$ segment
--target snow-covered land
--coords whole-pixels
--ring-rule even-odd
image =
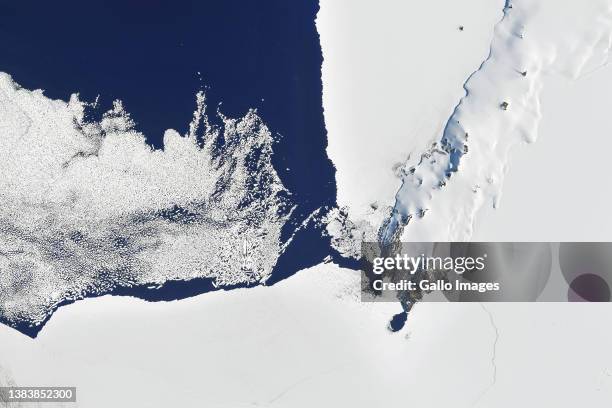
[[[329,140],[328,153],[337,170],[338,205],[349,213],[349,224],[369,239],[375,239],[379,228],[395,203],[395,195],[400,187],[403,170],[439,139],[455,106],[464,94],[463,85],[467,78],[487,57],[495,25],[502,17],[503,2],[483,0],[454,1],[436,0],[426,2],[389,0],[375,2],[363,0],[322,0],[317,22],[324,56],[323,68],[325,117]],[[345,241],[344,252],[356,252],[357,246]],[[332,222],[330,229],[337,236],[342,227]]]
[[[612,123],[609,119],[609,111],[612,104],[612,65],[608,64],[599,69],[595,68],[574,79],[558,76],[552,76],[547,78],[541,94],[541,116],[538,142],[519,146],[511,156],[509,169],[505,177],[503,191],[498,207],[484,206],[476,218],[473,240],[478,241],[496,240],[517,241],[528,239],[535,241],[612,241],[612,218],[608,215],[612,204],[608,178],[609,165],[608,152],[612,151]]]
[[[456,99],[455,106],[437,129],[441,116],[422,114],[423,104],[432,92],[429,87],[421,92],[401,91],[405,102],[388,98],[382,87],[366,93],[361,87],[363,81],[355,81],[353,89],[358,89],[362,96],[359,103],[339,102],[339,95],[349,95],[334,63],[335,48],[328,44],[324,74],[328,75],[325,91],[326,114],[329,118],[330,145],[329,152],[337,167],[339,203],[346,206],[354,237],[365,232],[367,238],[379,231],[381,240],[464,240],[472,238],[476,215],[483,205],[497,207],[500,203],[503,181],[507,172],[512,171],[511,148],[523,142],[530,143],[536,141],[542,113],[540,95],[547,82],[559,76],[574,80],[595,70],[607,61],[612,35],[611,5],[608,0],[587,2],[567,1],[515,1],[496,4],[498,13],[473,12],[469,15],[481,21],[497,16],[501,21],[489,27],[493,35],[487,56],[475,64],[470,53],[460,58],[462,64],[471,63],[473,72],[464,76],[462,97]],[[393,79],[381,69],[372,81],[383,81],[399,89],[398,83],[427,83],[445,80],[433,69],[426,73],[404,70],[405,80]],[[391,190],[398,181],[391,171],[398,173],[402,184],[396,191],[393,210],[389,212],[388,199],[366,209],[367,201],[374,203],[375,196],[362,198],[368,192],[375,191],[380,200],[390,196],[379,191],[384,186]],[[421,37],[407,31],[402,49],[417,49],[421,38],[429,38],[421,29]],[[538,167],[559,167],[553,151],[539,159]],[[455,13],[442,13],[433,24],[443,21],[456,30]],[[354,132],[347,123],[364,128],[373,123],[382,129]],[[351,112],[354,106],[370,103],[369,114]],[[467,23],[453,33],[455,41],[470,30]],[[383,129],[385,122],[401,123],[401,129]],[[403,114],[384,114],[389,106],[404,110]],[[409,65],[422,67],[423,58],[418,55]],[[346,230],[331,224],[332,233],[346,234]],[[392,155],[402,150],[406,158],[398,162]],[[428,124],[423,130],[405,130],[424,122]],[[405,133],[417,133],[422,141],[415,143],[414,136],[407,137]],[[472,41],[472,50],[479,50],[479,42]],[[381,26],[397,27],[387,20]],[[443,34],[431,32],[434,41]],[[355,149],[341,147],[343,143],[350,143]],[[387,61],[402,55],[398,50]],[[368,55],[367,50],[360,49],[360,55]],[[379,21],[370,15],[368,22]],[[454,89],[445,82],[444,89]],[[381,58],[372,58],[382,65]],[[481,41],[488,36],[478,35]],[[447,60],[455,60],[446,53]],[[399,7],[392,18],[397,18]]]
[[[394,212],[381,232],[383,239],[392,239],[393,235],[407,239],[468,240],[473,235],[474,216],[483,204],[498,206],[505,173],[511,171],[510,148],[522,142],[534,142],[537,138],[541,113],[540,94],[548,76],[554,74],[575,78],[605,63],[612,41],[612,3],[608,1],[579,2],[571,1],[513,1],[506,4],[502,21],[496,25],[490,55],[481,66],[465,83],[466,94],[449,119],[437,147],[425,153],[415,167],[409,167],[402,186],[398,192]],[[400,233],[411,217],[422,215],[423,211],[427,211],[428,225],[411,232],[410,226]],[[439,154],[440,146],[444,152]]]

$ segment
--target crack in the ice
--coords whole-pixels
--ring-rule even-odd
[[[341,364],[327,370],[304,377],[291,384],[267,402],[267,405],[271,405],[274,404],[288,393],[294,389],[316,377],[328,375],[336,371],[345,367],[351,364]]]
[[[491,326],[495,333],[495,335],[492,347],[492,352],[490,361],[492,366],[492,370],[493,370],[491,383],[486,387],[476,400],[472,406],[475,406],[488,392],[496,383],[497,379],[497,365],[496,361],[497,353],[497,344],[499,340],[499,330],[494,320],[492,313],[487,309],[483,303],[480,303],[480,305],[483,310],[488,316]]]

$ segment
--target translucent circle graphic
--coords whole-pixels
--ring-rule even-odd
[[[610,287],[602,277],[594,274],[584,274],[574,279],[570,285],[568,292],[568,300],[571,302],[579,302],[583,301],[590,302],[609,302],[611,299],[611,294]]]
[[[568,293],[568,301],[574,301],[599,302],[607,302],[611,300],[612,273],[612,243],[597,242],[593,243],[561,243],[559,250],[559,260],[562,274],[569,286]]]

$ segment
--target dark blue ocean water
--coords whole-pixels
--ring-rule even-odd
[[[404,326],[407,320],[408,316],[408,312],[400,312],[402,313],[395,314],[392,318],[389,323],[389,329],[393,332],[397,332],[401,330]]]
[[[64,0],[60,1],[0,0],[0,71],[9,72],[21,86],[29,89],[42,88],[47,96],[67,100],[71,93],[79,92],[83,100],[93,101],[99,95],[100,108],[96,115],[110,108],[113,100],[120,98],[152,146],[161,148],[163,131],[171,127],[183,133],[187,130],[195,105],[195,92],[207,86],[208,105],[214,109],[221,101],[223,114],[237,118],[254,106],[272,131],[282,136],[274,149],[274,165],[284,184],[292,192],[298,208],[285,232],[286,236],[313,211],[320,207],[335,205],[334,169],[325,152],[327,142],[322,110],[321,53],[315,19],[318,8],[318,0],[220,0],[214,1],[166,0],[108,0],[102,1]],[[317,228],[311,227],[301,231],[279,261],[270,283],[274,283],[305,267],[316,264],[330,253],[329,243]],[[144,288],[118,289],[116,294],[137,296],[150,300],[168,300],[191,296],[211,290],[210,282],[203,281],[172,283],[155,290]],[[35,336],[37,329],[22,327],[21,331]]]

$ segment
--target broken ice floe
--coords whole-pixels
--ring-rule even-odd
[[[40,325],[61,302],[108,292],[119,286],[158,286],[168,281],[209,278],[217,287],[266,282],[282,249],[281,230],[292,210],[289,195],[271,164],[273,137],[254,109],[237,119],[229,118],[219,113],[215,123],[206,115],[205,93],[198,92],[193,120],[186,136],[171,130],[164,132],[164,150],[155,150],[148,146],[119,100],[99,121],[88,121],[85,114],[87,105],[74,96],[67,102],[46,98],[42,92],[22,89],[6,74],[0,74],[0,240],[0,318],[10,324]]]

